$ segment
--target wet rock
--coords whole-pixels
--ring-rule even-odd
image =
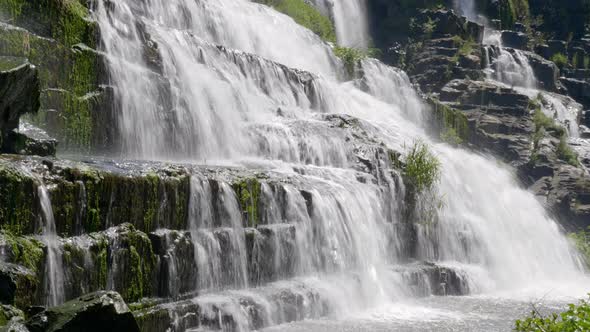
[[[505,47],[514,48],[524,50],[528,50],[528,38],[526,34],[521,32],[511,31],[503,31],[501,36],[502,42]]]
[[[551,61],[549,61],[536,54],[529,52],[524,52],[534,72],[536,78],[541,85],[543,89],[550,91],[557,91],[559,86],[559,70],[557,66]]]
[[[560,220],[567,221],[564,225],[566,228],[574,230],[579,229],[584,229],[590,225],[590,179],[584,170],[570,165],[562,165],[556,170],[556,174],[551,182],[549,192],[547,195],[547,201],[549,205],[553,207],[554,211],[560,218]]]
[[[567,94],[578,101],[582,103],[586,106],[590,106],[590,82],[583,80],[572,78],[561,78],[560,81],[565,87],[567,90]]]
[[[468,141],[481,149],[490,151],[516,166],[526,164],[531,156],[532,148],[531,139],[534,129],[529,108],[529,98],[509,88],[499,86],[492,82],[461,80],[452,80],[441,90],[440,99],[446,105],[462,111],[468,121],[469,130]]]
[[[24,122],[20,124],[20,125],[18,130],[13,130],[9,132],[5,139],[6,152],[10,153],[26,155],[55,156],[58,141],[51,137],[43,130],[28,123]]]
[[[33,303],[36,291],[39,283],[37,277],[33,271],[22,266],[9,263],[0,263],[0,302],[9,305],[15,305],[22,308]]]
[[[39,108],[39,97],[40,93],[38,75],[36,68],[28,63],[25,63],[14,67],[12,63],[6,68],[0,72],[0,152],[5,151],[12,151],[15,149],[13,140],[9,138],[13,130],[17,129],[19,125],[19,121],[21,116],[28,113],[36,113]]]
[[[423,10],[417,18],[416,17],[418,26],[422,26],[428,22],[432,22],[434,25],[430,38],[439,38],[453,36],[458,36],[466,40],[471,40],[479,44],[483,39],[484,27],[473,22],[468,21],[463,17],[456,15],[454,11],[442,10]]]
[[[130,331],[128,332],[140,331],[138,325],[129,309],[119,294],[115,292],[100,291],[95,293],[88,294],[58,306],[47,309],[43,312],[36,315],[27,320],[25,325],[31,332],[58,331],[78,332],[105,331]]]

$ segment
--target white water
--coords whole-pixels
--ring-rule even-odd
[[[497,80],[512,87],[521,87],[529,89],[535,89],[538,83],[533,70],[526,56],[522,51],[515,49],[508,51],[503,45],[501,39],[501,31],[486,29],[484,40],[484,44],[488,45],[495,46],[499,52],[493,60],[489,53],[494,51],[486,47],[488,57],[487,62],[490,68],[488,68],[488,78]]]
[[[364,49],[370,46],[369,43],[370,39],[367,6],[366,0],[312,0],[312,4],[322,13],[326,16],[331,18],[335,26],[337,41],[340,46],[343,46]]]
[[[311,204],[302,196],[297,186],[283,186],[287,199],[275,196],[268,187],[263,192],[278,204],[273,210],[288,209],[278,219],[296,228],[294,275],[302,277],[305,284],[320,292],[335,313],[350,312],[411,296],[387,271],[390,266],[409,258],[434,261],[461,268],[468,276],[475,291],[488,292],[538,285],[541,290],[554,283],[575,284],[581,278],[580,265],[557,226],[531,194],[519,188],[510,169],[503,169],[495,160],[431,142],[421,127],[423,107],[405,74],[374,61],[364,61],[363,66],[368,93],[361,91],[352,83],[342,84],[335,80],[339,62],[321,40],[286,17],[258,4],[243,0],[151,0],[139,5],[133,0],[123,0],[107,5],[99,0],[96,13],[101,30],[104,50],[109,56],[109,71],[121,105],[121,126],[126,154],[142,158],[208,160],[226,158],[235,163],[274,171],[292,180],[307,191]],[[436,222],[420,228],[417,257],[404,257],[400,248],[404,241],[393,227],[401,222],[398,213],[402,199],[399,181],[375,155],[374,151],[356,151],[347,131],[327,120],[326,114],[342,114],[359,119],[357,133],[401,151],[418,139],[430,143],[443,164],[439,194],[445,202]],[[235,195],[226,187],[220,186],[223,218],[214,217],[210,199],[213,189],[201,179],[194,178],[191,184],[190,233],[195,243],[200,289],[247,288],[249,278],[245,265],[244,240]],[[141,33],[137,26],[143,26],[158,46],[162,75],[147,70]],[[354,171],[355,153],[371,161],[378,169],[368,174]],[[360,38],[343,28],[348,25],[336,19],[337,24],[348,42]],[[294,72],[266,59],[313,72],[295,77]],[[219,233],[228,234],[231,251],[222,251]],[[347,6],[339,7],[350,17],[362,12]],[[220,44],[237,50],[219,49],[212,44]],[[221,261],[229,252],[230,263]],[[354,278],[342,277],[351,272],[356,273]],[[285,282],[292,288],[298,283]],[[261,304],[270,298],[262,296]]]
[[[41,240],[46,246],[46,256],[44,282],[45,284],[45,304],[49,306],[54,306],[63,303],[65,299],[64,290],[64,286],[61,250],[59,244],[59,239],[56,230],[55,220],[51,203],[47,189],[42,183],[38,188],[38,192],[40,203],[42,219],[42,231]]]

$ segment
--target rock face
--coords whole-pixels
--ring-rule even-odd
[[[111,132],[115,126],[107,121],[113,120],[109,91],[100,86],[99,82],[106,83],[102,61],[95,50],[98,37],[95,23],[91,18],[85,1],[71,0],[49,0],[38,3],[18,0],[0,2],[0,56],[25,58],[36,67],[39,73],[40,99],[40,107],[38,116],[34,118],[35,124],[60,141],[64,150],[88,152],[92,148],[100,151],[113,144]]]
[[[506,30],[508,31],[503,31],[501,37],[503,45],[506,47],[514,48],[524,50],[528,50],[528,37],[525,33]]]
[[[139,328],[132,314],[120,295],[115,292],[100,291],[95,293],[88,294],[68,302],[56,307],[50,308],[32,317],[24,323],[30,332],[59,331],[77,332],[96,331],[120,331],[139,332]]]
[[[40,93],[38,75],[37,71],[33,65],[26,63],[6,70],[0,71],[0,151],[10,151],[14,149],[14,145],[13,131],[19,127],[19,120],[22,115],[29,113],[37,113],[39,106],[39,97]]]
[[[461,110],[468,119],[470,132],[468,141],[482,149],[490,151],[516,166],[527,164],[532,152],[532,143],[531,139],[534,129],[531,113],[529,109],[529,98],[509,88],[502,87],[490,82],[461,80],[455,80],[448,83],[441,91],[440,100],[453,108]]]

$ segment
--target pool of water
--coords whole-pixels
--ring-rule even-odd
[[[362,312],[336,318],[327,318],[319,320],[310,320],[280,325],[265,329],[265,332],[279,331],[284,332],[329,332],[427,331],[511,331],[514,327],[514,321],[529,314],[534,307],[545,315],[566,308],[567,304],[578,302],[576,298],[564,296],[555,297],[547,293],[536,296],[509,298],[505,294],[490,296],[440,297],[431,297],[388,304]]]

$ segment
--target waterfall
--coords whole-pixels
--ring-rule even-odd
[[[364,49],[370,46],[370,39],[367,6],[366,0],[312,0],[312,3],[319,11],[333,20],[335,26],[337,41],[339,45],[349,47]]]
[[[95,12],[100,28],[111,81],[116,86],[124,153],[137,158],[223,162],[255,171],[260,170],[278,178],[259,189],[267,206],[262,207],[263,224],[252,224],[239,208],[240,200],[226,182],[192,178],[188,230],[193,241],[197,279],[194,290],[223,291],[222,295],[208,294],[194,300],[215,318],[215,309],[223,302],[236,318],[245,314],[236,307],[238,298],[264,308],[295,293],[306,312],[298,312],[297,319],[314,318],[327,313],[345,313],[424,292],[431,287],[421,286],[421,292],[411,292],[398,268],[410,259],[426,260],[459,268],[474,290],[487,291],[514,289],[547,281],[555,282],[579,278],[579,263],[559,229],[534,196],[518,187],[513,172],[498,165],[495,160],[431,141],[423,127],[424,107],[405,74],[373,60],[363,61],[364,82],[343,83],[336,81],[342,66],[327,44],[289,18],[262,5],[244,0],[185,0],[117,1],[98,0]],[[404,242],[400,212],[403,199],[400,175],[380,157],[385,147],[402,151],[418,139],[431,145],[444,166],[437,194],[445,201],[435,224],[418,226],[417,255],[409,258],[402,248]],[[366,23],[361,1],[334,2],[334,15],[341,43],[353,46],[368,42],[362,28]],[[273,255],[256,271],[247,270],[245,245],[253,244],[253,257],[269,252]],[[266,324],[290,321],[285,313],[265,313]],[[248,288],[252,279],[269,281],[259,288]],[[359,171],[358,160],[363,161],[369,171]],[[286,274],[295,276],[289,280],[279,279]],[[247,322],[239,327],[252,328]]]
[[[508,50],[503,46],[501,38],[501,31],[497,31],[490,29],[486,29],[484,40],[484,44],[494,46],[496,49],[491,49],[487,45],[486,53],[488,56],[487,62],[488,66],[487,74],[489,79],[493,79],[506,84],[512,87],[521,87],[529,89],[536,89],[538,83],[533,70],[526,56],[522,51],[515,49]],[[495,51],[498,53],[492,58],[491,53]]]
[[[65,299],[64,290],[64,286],[61,249],[59,243],[59,238],[57,234],[53,211],[47,188],[42,183],[38,188],[42,220],[42,233],[41,237],[42,241],[46,246],[46,257],[44,281],[45,291],[46,297],[45,304],[49,306],[54,306],[63,303]]]

